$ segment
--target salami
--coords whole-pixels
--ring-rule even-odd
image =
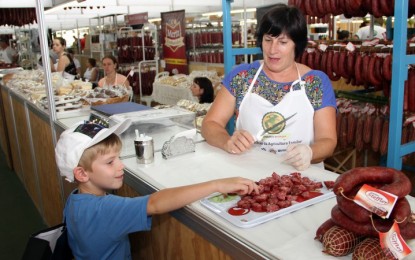
[[[316,232],[316,235],[314,239],[319,240],[317,241],[323,242],[323,237],[326,232],[335,225],[331,218],[327,220],[322,224],[320,225]]]

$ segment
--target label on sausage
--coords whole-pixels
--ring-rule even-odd
[[[406,243],[405,241],[400,234],[399,226],[398,226],[397,222],[394,222],[394,223],[389,231],[385,233],[380,232],[379,235],[380,240],[380,244],[384,252],[388,258],[389,259],[402,259],[408,255],[411,254],[412,251]]]
[[[354,198],[354,202],[359,205],[379,216],[383,218],[389,218],[390,215],[395,205],[398,198],[396,195],[377,189],[366,184],[364,184],[358,192]]]

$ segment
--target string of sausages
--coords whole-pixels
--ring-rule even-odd
[[[353,259],[387,259],[379,244],[378,232],[388,232],[394,222],[398,223],[401,234],[404,239],[415,239],[415,220],[409,203],[405,197],[409,194],[412,188],[411,183],[407,176],[403,173],[392,168],[380,167],[359,167],[348,171],[339,176],[336,180],[334,184],[333,190],[336,195],[337,204],[332,209],[331,214],[331,218],[327,220],[317,229],[315,239],[323,243],[323,252],[335,256],[342,256],[353,253]],[[389,219],[384,219],[372,215],[372,213],[362,207],[351,201],[363,184],[367,184],[371,186],[396,195],[399,199],[396,203]]]
[[[289,0],[287,5],[293,5],[299,8],[304,14],[319,17],[323,17],[328,14],[337,15],[343,14],[346,18],[359,17],[365,17],[368,13],[376,17],[389,16],[393,16],[394,12],[394,6],[395,0]],[[409,0],[409,6],[408,13],[410,18],[415,12],[415,0]]]
[[[138,36],[134,37],[121,37],[117,38],[118,61],[120,64],[125,63],[129,63],[138,62],[144,60],[153,60],[155,56],[155,47],[153,43],[152,37],[146,34],[143,38]],[[144,48],[144,54],[142,53]]]

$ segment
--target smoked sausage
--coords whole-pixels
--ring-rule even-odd
[[[341,195],[341,192],[347,196],[357,185],[365,183],[385,183],[385,185],[379,189],[394,194],[400,198],[404,197],[410,193],[412,188],[411,183],[408,177],[402,172],[392,168],[383,167],[377,166],[371,167],[358,167],[350,170],[340,175],[336,180],[334,185],[333,190],[336,195]]]

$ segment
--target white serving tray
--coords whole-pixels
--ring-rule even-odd
[[[238,227],[245,228],[250,228],[271,220],[288,214],[301,209],[309,206],[323,201],[331,198],[335,196],[333,192],[325,188],[324,183],[323,184],[323,188],[319,189],[322,195],[312,198],[302,202],[297,202],[289,207],[273,212],[268,213],[266,212],[255,212],[251,210],[247,214],[239,216],[235,216],[228,213],[228,209],[236,206],[238,201],[240,200],[240,196],[236,196],[232,201],[217,203],[210,201],[209,199],[220,194],[218,193],[214,194],[205,198],[200,201],[202,205],[206,207],[210,210],[222,217],[233,224]],[[313,178],[312,181],[320,181],[322,182],[327,180],[317,180]],[[303,178],[308,176],[306,174],[302,173]]]

